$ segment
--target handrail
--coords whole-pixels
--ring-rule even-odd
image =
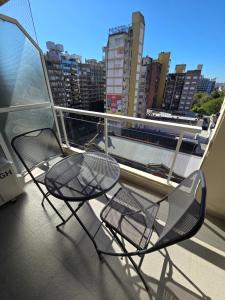
[[[200,133],[202,129],[201,127],[188,125],[178,124],[170,122],[157,121],[153,120],[138,118],[124,116],[105,113],[96,112],[90,111],[71,108],[62,107],[58,106],[54,106],[54,109],[59,111],[61,121],[64,135],[65,135],[65,140],[68,147],[70,147],[66,132],[64,120],[62,112],[73,113],[75,114],[89,116],[103,118],[104,120],[104,125],[105,147],[105,152],[108,153],[108,121],[110,120],[122,122],[135,123],[149,125],[153,127],[171,129],[175,130],[179,133],[179,137],[170,168],[169,174],[168,175],[167,182],[170,183],[175,164],[181,145],[183,138],[185,132],[194,133],[192,134]]]
[[[80,115],[84,115],[89,116],[103,118],[105,119],[123,122],[125,121],[129,121],[133,123],[148,125],[155,127],[161,128],[174,129],[178,130],[180,132],[189,132],[194,134],[199,133],[201,132],[202,128],[198,126],[185,125],[181,124],[175,124],[177,123],[159,121],[147,119],[138,118],[119,115],[104,113],[90,111],[71,108],[62,107],[58,106],[53,107],[57,110]]]

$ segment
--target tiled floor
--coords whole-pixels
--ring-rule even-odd
[[[206,220],[205,224],[200,233],[193,239],[168,248],[167,252],[153,253],[145,257],[142,269],[151,291],[148,295],[141,281],[127,260],[116,257],[106,257],[104,264],[99,261],[92,243],[76,221],[72,219],[65,225],[62,232],[58,232],[55,227],[60,221],[47,204],[45,211],[40,204],[42,197],[34,184],[27,183],[26,188],[26,194],[22,195],[14,204],[8,204],[0,208],[0,300],[12,299],[21,300],[63,299],[67,300],[80,299],[180,299],[224,299],[225,291],[225,240],[223,224],[215,225],[214,221]],[[91,206],[85,205],[79,213],[85,223],[92,232],[97,223],[95,213],[101,210],[102,205],[101,201],[93,200]],[[63,202],[55,200],[60,210],[67,216],[68,212]],[[99,242],[105,244],[109,237],[101,230]]]

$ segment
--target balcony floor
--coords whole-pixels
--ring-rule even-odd
[[[59,220],[47,203],[45,211],[41,205],[41,195],[34,183],[28,183],[25,188],[26,194],[21,195],[15,203],[10,203],[0,208],[0,234],[1,238],[0,259],[0,300],[13,299],[52,299],[56,300],[87,299],[179,299],[224,299],[225,288],[225,235],[224,224],[216,225],[214,221],[207,219],[199,234],[192,239],[168,248],[168,256],[165,251],[149,254],[145,258],[142,266],[142,270],[151,290],[151,294],[148,295],[141,281],[127,260],[116,257],[105,257],[105,262],[101,263],[90,240],[76,221],[72,219],[65,225],[62,232],[58,232],[55,228]],[[89,205],[82,207],[79,214],[90,229],[94,228],[98,222],[94,213],[100,211],[103,203],[97,200],[91,200]],[[68,212],[64,203],[58,200],[54,200],[66,216]],[[104,243],[107,237],[102,231],[101,243]]]

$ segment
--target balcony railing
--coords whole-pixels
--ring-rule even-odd
[[[59,117],[61,121],[61,131],[63,134],[66,145],[70,148],[72,143],[68,137],[67,127],[65,123],[65,119],[70,119],[72,115],[80,116],[93,117],[101,119],[101,124],[104,129],[103,133],[103,139],[104,143],[99,143],[104,146],[104,152],[109,153],[110,147],[109,143],[110,129],[112,126],[111,122],[119,124],[119,128],[122,128],[123,126],[127,126],[131,128],[135,126],[146,126],[149,128],[156,128],[159,130],[169,130],[173,132],[177,137],[175,143],[175,148],[171,157],[172,157],[170,165],[168,172],[167,180],[168,184],[172,179],[174,172],[174,168],[179,154],[179,152],[181,156],[180,150],[185,134],[189,134],[195,135],[201,132],[201,127],[180,124],[169,122],[165,122],[153,120],[130,117],[112,114],[89,111],[62,107],[58,106],[54,106],[54,108]],[[157,168],[157,163],[153,161],[153,164],[151,164],[151,169]],[[124,161],[128,160],[126,156],[122,159]],[[165,152],[161,152],[161,156],[165,155]],[[201,158],[197,157],[200,164]],[[139,163],[136,161],[137,169]],[[140,156],[144,155],[143,153],[139,153]],[[85,120],[80,120],[80,122],[85,122]],[[129,149],[128,148],[128,152],[133,150]],[[110,137],[114,138],[114,134]],[[163,164],[162,167],[166,168]],[[134,143],[132,140],[130,143]],[[163,148],[158,148],[161,150]],[[129,130],[133,129],[126,129]]]

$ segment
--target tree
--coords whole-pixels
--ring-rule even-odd
[[[193,112],[210,115],[219,112],[224,99],[224,92],[215,91],[210,95],[206,93],[199,93],[195,94],[194,101],[191,109]]]

